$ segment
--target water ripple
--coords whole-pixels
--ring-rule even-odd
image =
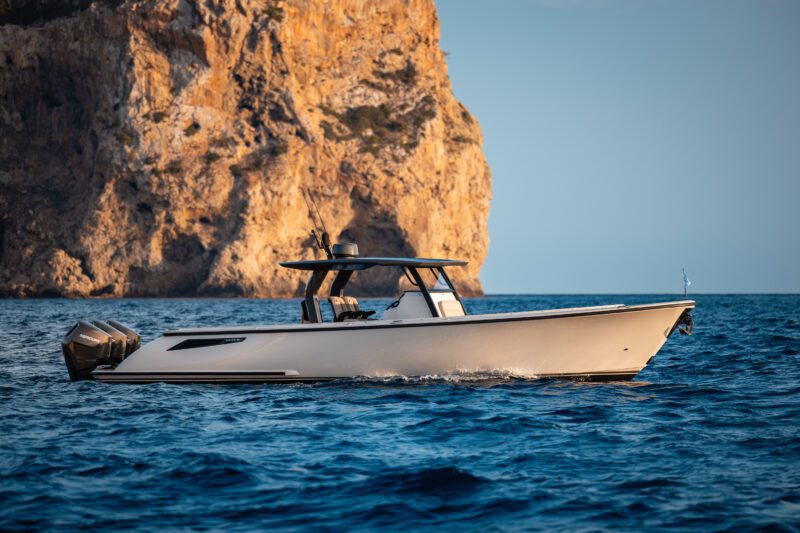
[[[798,530],[800,522],[800,296],[700,296],[694,337],[675,336],[635,382],[602,384],[522,379],[503,373],[344,379],[317,385],[110,385],[68,382],[57,341],[77,317],[114,317],[141,331],[147,342],[166,327],[296,321],[297,302],[258,300],[0,300],[0,530],[61,529],[208,529],[212,530],[301,529],[312,526],[326,529],[615,530],[673,529]],[[472,312],[495,312],[659,300],[663,297],[541,296],[502,296],[467,301]],[[365,301],[365,306],[385,307],[387,300]]]

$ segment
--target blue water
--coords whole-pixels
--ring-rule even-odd
[[[296,321],[298,302],[245,300],[54,300],[0,301],[0,529],[300,529],[311,526],[331,529],[600,530],[690,529],[739,530],[773,528],[797,531],[800,521],[800,296],[699,296],[694,337],[674,336],[634,382],[602,384],[469,377],[420,379],[350,380],[314,385],[107,385],[91,382],[69,383],[57,343],[77,317],[112,317],[134,326],[148,342],[168,327]],[[663,300],[653,296],[527,296],[478,298],[467,303],[472,313]]]

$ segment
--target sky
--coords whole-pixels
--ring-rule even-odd
[[[489,219],[490,247],[480,276],[486,293],[678,293],[683,291],[682,267],[692,281],[689,293],[800,292],[800,1],[782,0],[437,0],[442,36],[454,93],[480,122],[493,182],[493,197]]]

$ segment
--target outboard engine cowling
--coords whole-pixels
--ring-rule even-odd
[[[128,339],[126,334],[120,331],[106,322],[99,320],[93,320],[92,324],[111,336],[112,345],[109,360],[112,364],[116,365],[122,362],[127,354],[127,343]]]
[[[141,336],[132,329],[121,323],[113,320],[108,320],[107,323],[127,336],[127,344],[125,356],[126,357],[141,347]]]
[[[99,364],[109,364],[112,351],[112,336],[88,322],[81,320],[65,335],[61,342],[62,349],[71,381],[92,380],[91,373]]]

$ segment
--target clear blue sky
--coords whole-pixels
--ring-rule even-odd
[[[681,267],[686,267],[695,292],[800,292],[800,2],[788,0],[518,0],[437,0],[454,93],[480,121],[493,180],[489,254],[481,274],[487,293],[676,293],[682,290]]]

